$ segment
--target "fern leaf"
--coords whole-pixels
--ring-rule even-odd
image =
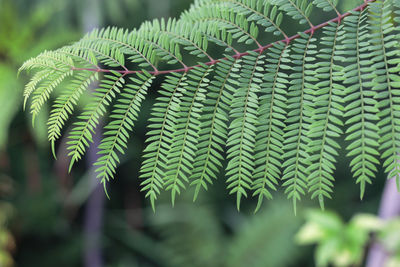
[[[123,29],[119,29],[115,27],[110,27],[101,30],[95,29],[80,41],[83,46],[92,44],[94,49],[97,47],[100,51],[103,50],[103,54],[108,54],[112,53],[119,63],[124,63],[124,55],[129,55],[128,59],[133,63],[137,64],[141,68],[145,68],[154,65],[154,57],[150,56],[149,58],[144,54],[149,54],[151,55],[153,51],[151,46],[144,44],[144,40],[139,39],[137,35],[133,32],[129,33]]]
[[[360,196],[363,197],[367,183],[372,183],[372,179],[377,171],[376,165],[379,164],[377,147],[379,146],[379,129],[376,124],[379,121],[376,97],[376,92],[367,87],[365,80],[369,80],[374,77],[370,70],[370,66],[372,62],[369,51],[369,34],[367,34],[366,24],[362,24],[367,18],[367,11],[355,12],[353,15],[346,17],[344,29],[346,33],[339,51],[342,56],[342,60],[348,64],[343,70],[345,77],[344,84],[346,85],[345,96],[345,100],[348,104],[345,108],[345,117],[349,118],[344,124],[349,127],[346,131],[346,140],[352,142],[347,146],[348,156],[354,156],[350,164],[352,168],[353,175],[356,179],[356,182],[360,184]]]
[[[343,125],[342,119],[343,115],[343,97],[344,87],[341,83],[342,79],[341,67],[336,64],[334,59],[337,53],[336,50],[337,43],[340,39],[338,36],[341,28],[339,24],[332,23],[324,29],[323,35],[321,43],[325,47],[320,49],[320,53],[316,56],[321,60],[317,63],[316,76],[320,81],[316,85],[316,89],[314,97],[315,111],[312,118],[313,121],[310,130],[309,136],[313,139],[310,145],[310,159],[312,163],[309,167],[308,188],[312,199],[318,198],[321,208],[324,208],[324,198],[331,198],[333,183],[334,180],[333,173],[335,169],[336,158],[341,145],[335,140],[343,134],[341,128]]]
[[[68,155],[71,157],[69,169],[70,170],[75,162],[81,159],[82,155],[85,153],[86,149],[92,141],[92,136],[99,122],[100,117],[106,112],[106,108],[116,96],[125,83],[124,75],[117,72],[113,72],[113,75],[105,75],[105,78],[93,94],[95,98],[92,103],[87,104],[84,111],[78,118],[80,121],[74,123],[74,127],[69,136],[70,141],[67,142],[69,151]]]
[[[227,144],[228,148],[227,153],[227,157],[229,160],[226,170],[228,189],[230,189],[230,194],[236,194],[237,209],[239,210],[242,196],[248,197],[246,191],[251,189],[252,179],[252,174],[254,167],[254,150],[255,146],[257,114],[259,102],[257,94],[260,90],[263,75],[262,73],[263,69],[261,66],[263,65],[265,56],[260,53],[251,52],[248,56],[244,56],[240,75],[238,88],[234,94],[235,101],[231,104],[231,108],[229,116],[232,120],[229,129]]]
[[[34,74],[29,82],[26,84],[23,95],[24,99],[23,109],[24,108],[25,110],[26,106],[26,103],[29,98],[31,95],[36,89],[38,84],[44,80],[48,77],[53,74],[54,70],[49,70],[45,69],[40,71],[39,71]]]
[[[32,119],[34,123],[35,118],[39,113],[43,105],[50,97],[50,95],[57,86],[67,77],[72,75],[72,70],[68,69],[63,70],[65,71],[59,72],[54,72],[46,77],[46,81],[41,84],[32,94],[33,94],[31,106],[30,111],[31,109]]]
[[[179,111],[179,107],[180,99],[184,93],[184,87],[186,86],[187,72],[182,73],[171,73],[163,84],[163,91],[159,91],[163,96],[158,98],[152,113],[151,123],[149,126],[150,130],[147,134],[149,136],[146,141],[148,145],[144,151],[144,155],[143,156],[145,159],[142,164],[140,178],[145,179],[142,183],[142,191],[147,191],[146,195],[150,200],[153,210],[155,209],[155,201],[160,193],[160,191],[164,186],[164,180],[168,166],[168,162],[167,158],[172,144],[174,130],[177,119],[177,115]]]
[[[285,126],[284,122],[286,118],[286,89],[288,82],[288,75],[281,70],[289,69],[288,62],[289,48],[283,43],[278,43],[268,50],[266,57],[266,68],[267,72],[264,78],[264,82],[261,87],[260,106],[258,111],[259,115],[259,121],[257,124],[257,130],[255,156],[255,161],[256,167],[253,174],[254,180],[252,186],[254,191],[253,196],[258,196],[256,211],[260,209],[264,198],[272,199],[272,195],[269,190],[275,190],[281,175],[281,161],[283,154],[283,130]]]
[[[61,130],[69,116],[73,111],[74,107],[77,103],[84,90],[88,88],[91,82],[98,79],[98,72],[91,72],[87,71],[74,76],[74,80],[70,82],[67,88],[64,93],[55,100],[47,123],[48,127],[48,139],[51,143],[52,151],[55,158],[55,141],[59,138],[61,134]]]
[[[309,174],[307,170],[310,164],[309,157],[309,144],[311,141],[307,134],[310,128],[313,106],[312,101],[315,88],[314,83],[319,80],[315,76],[314,64],[316,51],[314,49],[317,47],[312,43],[316,40],[310,35],[301,33],[301,38],[297,39],[293,45],[291,57],[293,64],[293,73],[288,77],[291,79],[288,94],[288,107],[289,111],[287,115],[286,126],[284,136],[284,156],[285,160],[282,166],[284,169],[282,179],[285,181],[282,186],[286,187],[285,192],[288,196],[288,198],[292,199],[295,212],[296,212],[296,202],[300,200],[302,195],[304,195],[307,187],[307,177]]]
[[[188,80],[187,81],[188,84],[185,88],[184,96],[181,97],[180,108],[175,126],[172,142],[168,156],[168,170],[164,179],[166,189],[171,191],[172,204],[174,206],[176,194],[180,194],[180,188],[185,189],[184,183],[189,182],[189,177],[193,168],[193,163],[196,151],[197,151],[198,135],[200,128],[200,123],[199,119],[205,96],[205,89],[208,85],[209,81],[207,77],[212,69],[212,66],[202,65],[190,71],[187,76]]]
[[[211,27],[217,29],[223,29],[232,35],[232,39],[236,39],[238,43],[244,43],[248,45],[255,43],[257,43],[258,29],[254,23],[249,26],[249,22],[244,15],[233,10],[227,11],[223,8],[219,7],[215,7],[215,9],[210,10],[206,8],[199,9],[194,12],[187,13],[182,19],[186,21],[193,22],[201,22],[202,27],[206,26]]]
[[[196,152],[192,174],[190,178],[192,186],[195,186],[194,200],[197,198],[201,188],[208,189],[207,183],[212,184],[212,179],[216,179],[220,168],[222,167],[223,155],[223,150],[226,143],[228,128],[229,117],[228,112],[232,99],[232,93],[236,90],[232,87],[238,85],[233,81],[238,75],[239,65],[238,60],[229,57],[217,64],[214,79],[209,86],[204,108],[200,118],[201,123],[200,125],[198,149]]]
[[[383,166],[390,177],[395,177],[399,186],[400,182],[400,139],[399,135],[400,117],[398,110],[400,110],[400,102],[398,98],[400,91],[400,87],[399,78],[392,74],[399,72],[399,67],[389,64],[394,60],[400,56],[398,48],[398,42],[395,38],[396,36],[390,33],[394,33],[394,27],[390,20],[392,7],[388,4],[391,1],[378,1],[369,5],[369,9],[371,18],[369,20],[371,36],[370,43],[370,48],[375,76],[372,82],[372,89],[377,92],[378,105],[379,111],[378,115],[379,121],[377,125],[379,128],[381,157],[384,161]]]
[[[254,21],[257,24],[262,26],[265,30],[265,32],[269,32],[273,33],[273,35],[277,36],[282,35],[280,36],[286,37],[286,33],[279,27],[283,19],[283,13],[279,12],[278,11],[276,6],[271,5],[271,3],[266,1],[261,0],[253,1],[249,2],[248,0],[233,0],[232,2],[236,4],[236,8],[238,12],[247,15],[249,15],[247,19],[250,21]]]
[[[98,154],[101,155],[95,164],[96,168],[97,176],[105,188],[105,183],[109,181],[114,175],[119,161],[117,154],[118,152],[124,154],[124,151],[127,147],[128,140],[130,135],[129,132],[132,132],[134,123],[137,119],[141,104],[154,77],[146,72],[142,74],[137,74],[137,78],[130,78],[132,83],[125,85],[116,104],[114,105],[114,109],[110,116],[111,120],[105,128],[104,138],[101,141]]]
[[[316,7],[323,9],[323,11],[328,12],[334,10],[335,10],[335,12],[339,13],[337,9],[336,8],[338,1],[339,0],[314,0],[313,3]]]

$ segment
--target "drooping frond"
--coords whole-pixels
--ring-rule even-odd
[[[72,81],[71,80],[69,84],[66,89],[54,102],[52,110],[51,110],[48,122],[48,138],[51,143],[53,154],[55,157],[55,142],[61,135],[61,130],[65,122],[72,113],[74,109],[74,105],[76,105],[80,97],[86,88],[88,88],[89,84],[98,79],[98,72],[93,72],[87,71],[76,75]]]
[[[80,160],[86,149],[92,141],[92,137],[95,131],[100,119],[106,113],[106,108],[117,95],[121,93],[121,89],[125,83],[124,75],[114,71],[113,74],[105,75],[105,78],[97,89],[93,93],[94,97],[93,101],[86,106],[84,111],[78,117],[78,121],[74,123],[74,127],[70,133],[69,139],[71,140],[67,142],[69,151],[68,155],[71,157],[70,166],[70,170],[76,161]]]
[[[378,115],[379,119],[378,123],[380,140],[379,140],[381,156],[384,161],[385,172],[389,174],[389,178],[394,176],[400,186],[400,136],[396,134],[396,128],[400,127],[400,98],[400,80],[397,74],[399,73],[399,67],[395,65],[400,55],[398,44],[398,37],[393,34],[395,29],[391,21],[391,10],[390,1],[371,3],[369,10],[371,18],[369,19],[370,33],[370,47],[372,58],[372,66],[375,76],[372,81],[372,89],[377,92],[378,106],[379,111]]]
[[[332,23],[324,28],[324,32],[325,36],[321,38],[321,45],[323,45],[317,58],[323,59],[316,66],[316,72],[315,76],[319,81],[315,84],[314,103],[314,112],[312,116],[312,123],[309,135],[312,139],[310,146],[310,158],[311,164],[308,169],[310,174],[308,178],[308,186],[312,199],[318,198],[322,209],[324,206],[324,198],[331,198],[332,189],[334,180],[333,174],[335,167],[336,159],[340,146],[336,139],[342,135],[343,102],[344,88],[342,84],[342,73],[340,65],[336,63],[335,56],[337,56],[337,42],[340,41],[339,34],[341,29],[341,25],[337,23]]]
[[[344,23],[345,34],[339,51],[342,56],[342,61],[348,64],[343,69],[345,78],[343,82],[346,88],[344,100],[347,104],[345,111],[346,124],[348,127],[346,131],[346,140],[352,142],[347,146],[348,156],[352,156],[352,160],[350,164],[354,176],[361,189],[360,193],[363,198],[366,184],[371,182],[377,170],[376,165],[380,163],[377,158],[379,154],[377,150],[379,143],[379,130],[377,123],[379,119],[377,115],[378,111],[376,97],[376,92],[369,87],[367,81],[373,78],[370,67],[372,63],[369,51],[369,35],[367,29],[367,24],[362,23],[367,19],[367,11],[358,11],[353,14],[345,18]]]
[[[178,74],[173,73],[167,77],[163,85],[164,90],[159,93],[164,96],[158,98],[152,113],[151,124],[149,125],[150,131],[146,134],[150,135],[145,142],[149,143],[144,151],[144,161],[141,170],[141,178],[146,179],[142,184],[142,191],[147,191],[146,196],[150,198],[151,203],[154,210],[154,203],[160,191],[164,186],[164,182],[165,174],[168,168],[168,162],[167,158],[171,147],[175,128],[179,110],[180,99],[184,93],[183,87],[187,85],[186,80],[187,73],[186,72]]]
[[[200,113],[204,103],[206,89],[209,83],[209,79],[207,77],[212,69],[212,66],[203,65],[192,70],[187,74],[187,85],[183,94],[180,98],[181,99],[173,134],[172,143],[167,157],[168,163],[167,171],[164,178],[166,190],[171,190],[172,204],[174,205],[176,193],[180,194],[180,190],[187,187],[183,184],[188,182],[193,168],[193,164],[197,150],[197,146],[198,142],[200,125]]]
[[[110,116],[111,120],[108,125],[104,127],[106,131],[99,147],[101,156],[95,164],[97,167],[96,171],[98,174],[97,176],[104,185],[114,176],[119,160],[117,153],[121,153],[124,154],[124,151],[127,147],[128,140],[130,136],[129,132],[132,132],[135,120],[137,119],[141,104],[154,77],[146,72],[143,74],[138,73],[136,78],[130,78],[132,83],[125,85],[116,104]]]
[[[191,179],[191,185],[195,186],[195,190],[194,199],[196,199],[201,188],[208,189],[207,183],[212,184],[212,179],[216,179],[219,171],[222,166],[224,147],[226,143],[229,119],[228,113],[232,100],[232,93],[236,90],[232,87],[237,85],[235,79],[239,70],[239,63],[237,59],[228,58],[217,64],[214,79],[208,87],[209,91],[204,102],[204,106],[202,114],[200,118],[200,125],[198,149],[196,153]]]
[[[258,196],[258,202],[256,210],[260,208],[264,198],[271,199],[272,197],[270,190],[276,190],[278,182],[281,178],[281,160],[283,156],[283,130],[285,127],[286,111],[287,105],[286,90],[288,82],[288,75],[282,70],[289,69],[289,49],[285,43],[279,43],[268,50],[266,61],[267,72],[264,77],[264,81],[261,86],[260,96],[259,119],[257,125],[257,129],[255,163],[257,166],[254,170],[253,190],[254,190],[253,196]]]
[[[310,129],[313,105],[313,96],[315,88],[315,82],[319,80],[315,76],[315,65],[314,58],[316,45],[312,43],[316,41],[311,35],[307,35],[302,33],[300,38],[295,40],[292,49],[291,59],[294,67],[292,67],[293,73],[289,76],[290,80],[290,86],[288,90],[288,100],[286,126],[284,136],[284,156],[285,160],[282,166],[284,169],[282,178],[285,182],[282,185],[286,187],[285,191],[292,200],[296,210],[296,202],[299,201],[307,188],[307,182],[309,173],[308,168],[310,164],[308,149],[311,140],[308,134]]]
[[[247,191],[251,189],[252,181],[252,172],[254,169],[254,154],[256,135],[257,112],[259,104],[257,94],[259,93],[263,75],[262,73],[264,62],[265,56],[260,53],[253,52],[242,58],[243,62],[240,71],[239,83],[233,96],[235,100],[231,103],[230,114],[232,121],[229,127],[227,143],[228,148],[227,153],[228,162],[226,175],[228,176],[227,182],[228,184],[227,188],[230,189],[230,194],[236,194],[237,204],[239,210],[242,195],[247,197]]]
[[[194,187],[194,199],[216,179],[225,165],[227,188],[236,198],[238,208],[243,197],[257,197],[257,211],[265,199],[271,199],[275,190],[281,185],[295,206],[307,193],[324,207],[324,201],[332,196],[336,163],[340,148],[340,138],[345,139],[353,176],[360,185],[362,198],[367,184],[372,183],[381,159],[386,172],[400,181],[400,87],[398,42],[400,27],[400,0],[367,0],[350,12],[340,13],[336,0],[196,0],[193,5],[177,19],[169,18],[144,22],[140,27],[131,31],[114,27],[94,30],[75,43],[53,51],[46,51],[25,62],[20,70],[33,71],[32,80],[24,87],[24,107],[30,99],[30,110],[34,119],[45,103],[51,99],[57,86],[63,86],[60,95],[55,96],[48,122],[48,137],[55,155],[55,144],[84,92],[89,90],[90,100],[73,122],[68,144],[71,166],[84,156],[97,128],[104,125],[104,135],[99,146],[100,158],[96,163],[98,178],[104,185],[115,176],[121,155],[125,153],[143,102],[156,76],[165,75],[149,119],[147,137],[140,174],[142,188],[154,209],[155,202],[162,190],[170,191],[173,205],[180,192],[190,186]],[[311,14],[314,7],[326,17],[335,16],[318,25]],[[281,27],[286,22],[299,24],[303,32],[293,33],[289,27]]]

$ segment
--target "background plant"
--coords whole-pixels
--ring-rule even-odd
[[[385,247],[389,258],[384,266],[397,266],[399,263],[399,247],[400,243],[399,232],[399,218],[395,218],[390,220],[383,220],[371,214],[358,214],[352,217],[348,223],[343,222],[341,218],[334,212],[323,212],[316,210],[311,210],[307,212],[305,225],[302,226],[296,236],[297,242],[302,245],[317,244],[315,251],[315,261],[317,266],[361,266],[364,255],[365,248],[371,243],[371,236],[373,236],[381,246]]]

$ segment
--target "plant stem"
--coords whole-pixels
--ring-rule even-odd
[[[383,192],[378,214],[379,217],[384,220],[388,220],[399,215],[400,213],[400,194],[397,190],[396,181],[396,177],[387,180]],[[366,262],[366,267],[371,267],[384,266],[388,256],[382,245],[375,241],[371,246],[369,250]]]
[[[97,185],[89,188],[94,188],[86,204],[84,219],[84,266],[89,267],[100,267],[104,266],[102,252],[102,244],[101,240],[103,220],[103,212],[105,199],[105,195],[103,191],[102,186],[98,181],[94,170],[92,167],[99,157],[97,154],[102,134],[101,129],[101,122],[100,122],[93,137],[93,144],[89,147],[87,159],[87,165],[90,170],[89,179],[91,184],[95,183]],[[88,31],[100,25],[102,0],[88,0],[83,9],[83,26],[85,31]]]
[[[310,27],[308,30],[304,31],[305,34],[314,34],[315,31],[327,26],[331,23],[338,23],[342,21],[346,17],[350,15],[355,11],[362,11],[367,7],[369,3],[375,2],[377,0],[365,0],[364,3],[350,11],[343,14],[338,14],[338,16],[332,19],[315,26]],[[283,39],[258,48],[253,50],[252,52],[261,53],[273,46],[274,44],[282,42],[289,44],[295,39],[296,39],[302,36],[299,33],[294,35]],[[109,72],[114,71],[119,72],[123,74],[128,74],[141,73],[144,71],[136,70],[114,70],[98,68],[75,68],[75,67],[71,70],[82,70],[98,72]],[[153,71],[149,71],[149,73],[155,76],[165,74],[182,72],[186,72],[197,67],[200,67],[200,65],[195,65],[189,67],[170,70],[166,70],[160,71],[159,70]],[[202,64],[209,65],[213,65],[223,60],[227,59],[225,56],[224,58],[211,60]],[[233,58],[238,59],[244,56],[249,55],[249,52],[244,52],[240,53],[237,53],[232,56]]]

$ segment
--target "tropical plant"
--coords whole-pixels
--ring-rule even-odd
[[[361,266],[364,257],[365,249],[371,241],[371,233],[373,233],[375,241],[385,249],[387,260],[384,266],[398,266],[400,262],[399,260],[400,238],[400,221],[398,217],[393,218],[389,220],[384,220],[372,214],[357,214],[347,223],[343,222],[339,215],[330,211],[323,212],[319,210],[310,210],[305,213],[307,221],[298,232],[296,236],[297,243],[303,245],[317,244],[315,251],[315,258],[316,266],[327,266],[331,265],[340,267],[353,266]]]
[[[173,205],[177,194],[191,185],[195,188],[194,199],[214,181],[227,159],[226,174],[228,191],[236,196],[238,210],[242,198],[251,194],[258,199],[257,211],[265,198],[269,200],[281,181],[287,195],[295,205],[307,192],[324,207],[324,198],[331,198],[336,158],[340,149],[339,138],[345,138],[352,171],[363,197],[366,185],[372,183],[381,159],[387,173],[399,180],[400,90],[398,35],[400,18],[400,0],[375,1],[367,0],[350,12],[340,13],[334,0],[195,0],[191,7],[177,19],[163,19],[145,22],[137,29],[131,31],[115,28],[96,29],[77,42],[54,51],[46,51],[25,62],[20,70],[35,71],[24,92],[25,103],[31,98],[30,111],[34,121],[56,87],[64,84],[64,92],[54,100],[48,123],[48,137],[55,155],[55,145],[83,92],[95,81],[100,84],[92,94],[92,100],[77,118],[69,135],[70,168],[85,154],[101,117],[109,118],[99,149],[101,158],[95,163],[99,179],[106,190],[106,183],[114,176],[120,157],[125,151],[149,87],[157,76],[165,76],[150,118],[148,135],[141,172],[142,186],[154,209],[155,201],[162,190],[170,191]],[[280,25],[285,20],[309,28],[293,35]],[[311,15],[314,8],[333,18],[318,25],[313,24]],[[189,65],[195,59],[198,65]]]

